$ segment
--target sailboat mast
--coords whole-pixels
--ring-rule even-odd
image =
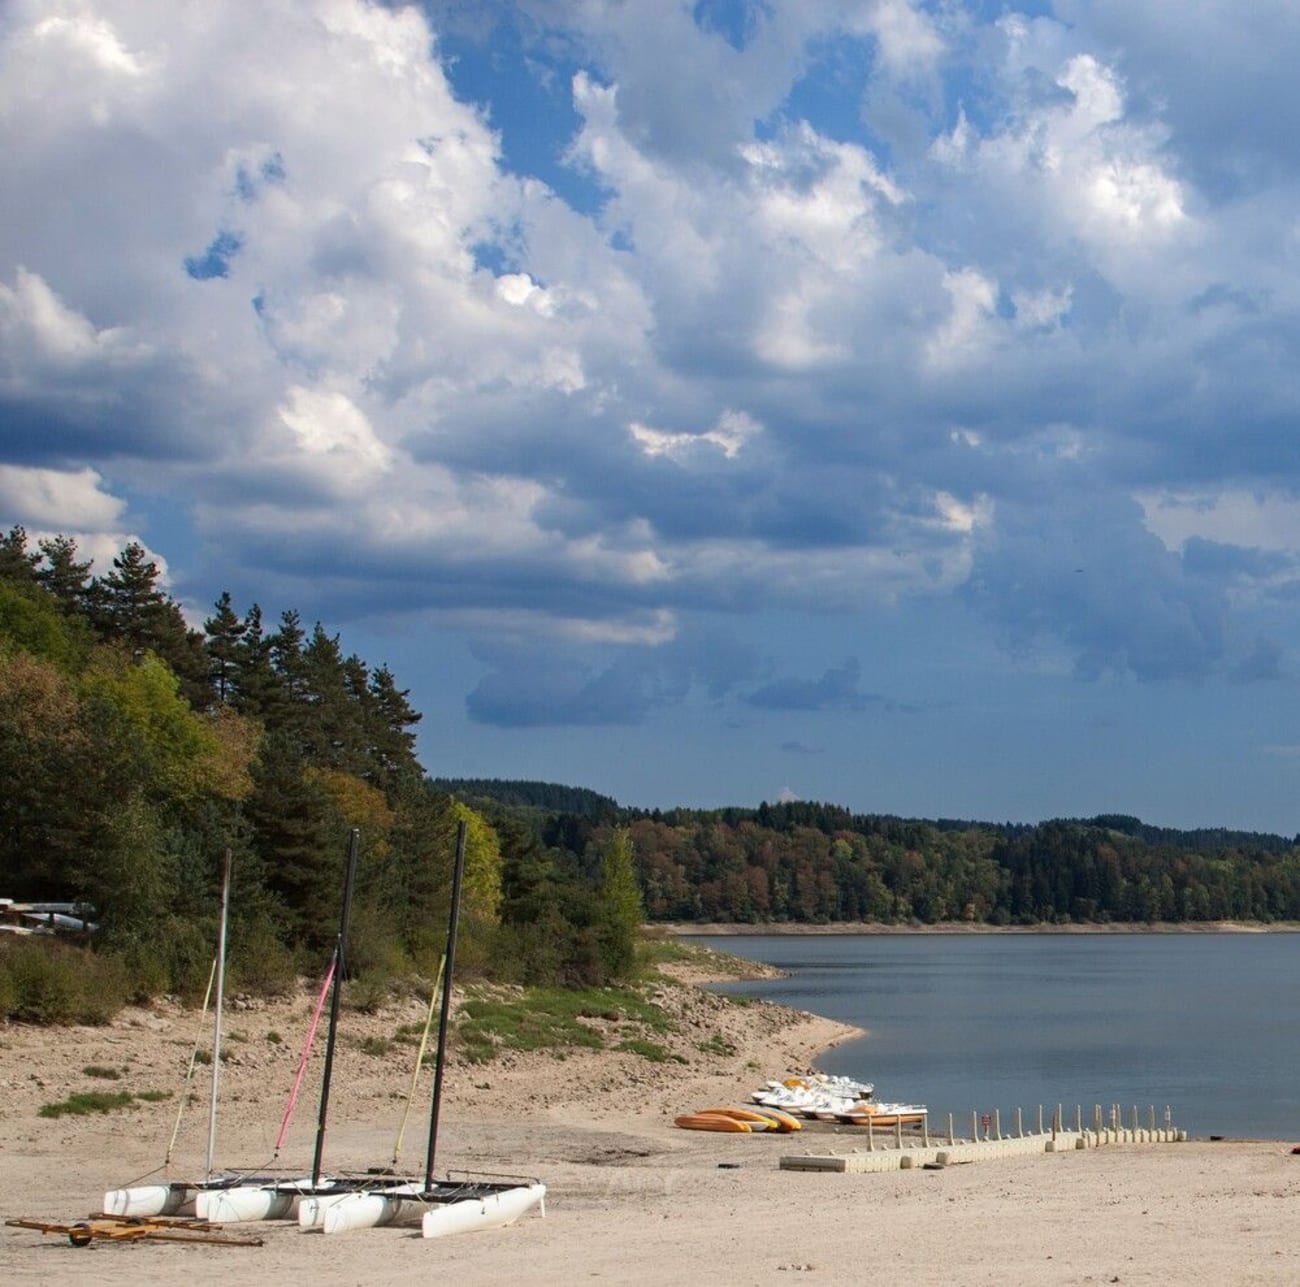
[[[206,1176],[211,1179],[214,1167],[219,1082],[220,1076],[223,1008],[229,901],[232,867],[231,848],[225,847],[223,858],[223,872],[216,974],[216,994],[212,1064],[212,1077],[206,1159]]]
[[[331,1008],[323,1073],[312,1175],[312,1187],[319,1187],[332,1069],[340,1002],[340,989],[345,967],[345,957],[359,840],[359,828],[351,828],[349,839],[341,915],[334,956],[334,974],[331,998]]]
[[[443,990],[440,1014],[424,1183],[425,1191],[432,1189],[448,1026],[451,1001],[460,902],[464,871],[467,836],[467,822],[463,819],[459,821],[443,982]]]

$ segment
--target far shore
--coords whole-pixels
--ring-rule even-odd
[[[656,923],[646,928],[680,937],[701,936],[725,937],[764,936],[968,935],[1105,934],[1251,934],[1300,932],[1300,922],[1276,922],[1214,921],[1210,922],[1072,923],[1047,923],[1005,926],[966,922],[940,922],[932,924],[906,924],[871,922],[833,922],[821,924],[790,922],[768,923]]]

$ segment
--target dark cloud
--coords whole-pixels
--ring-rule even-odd
[[[882,700],[878,695],[861,692],[859,686],[861,667],[857,658],[850,658],[841,666],[827,669],[818,680],[790,678],[775,680],[749,693],[745,699],[751,706],[772,710],[861,710]]]
[[[750,646],[719,632],[691,633],[655,648],[613,649],[481,643],[473,651],[490,669],[466,699],[467,713],[475,722],[504,727],[631,725],[640,724],[652,710],[684,702],[695,687],[711,701],[720,702],[755,672],[756,656]]]
[[[1147,680],[1202,677],[1222,663],[1228,603],[1222,587],[1189,575],[1181,557],[1168,551],[1144,526],[1140,506],[1121,498],[1058,495],[1049,512],[1039,508],[1003,512],[995,541],[981,550],[967,591],[973,602],[996,622],[1012,649],[1029,649],[1040,644],[1065,650],[1081,679],[1096,679],[1107,672]]]

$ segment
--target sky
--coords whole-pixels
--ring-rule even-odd
[[[274,622],[291,607],[373,665],[389,664],[419,710],[421,761],[433,776],[533,778],[592,788],[629,805],[710,807],[809,798],[872,813],[1021,822],[1127,812],[1159,825],[1300,833],[1300,96],[1300,6],[1285,0],[1172,0],[426,0],[424,4],[354,0],[5,0],[0,18],[0,526],[72,535],[101,572],[128,540],[144,543],[196,625],[224,589]]]

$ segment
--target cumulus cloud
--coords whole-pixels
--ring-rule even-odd
[[[1266,5],[1262,38],[1246,35],[1224,4],[1202,6],[1187,28],[1223,42],[1223,66],[1208,65],[1171,4],[1062,6],[1060,18],[887,0],[653,6],[537,0],[470,13],[460,4],[377,5],[355,0],[277,0],[260,8],[137,5],[125,0],[14,0],[0,25],[0,444],[4,503],[46,526],[105,532],[128,525],[121,496],[165,492],[203,541],[209,576],[233,571],[329,619],[408,612],[474,638],[487,673],[468,703],[474,719],[503,726],[634,722],[692,690],[719,701],[756,682],[752,661],[721,650],[743,681],[682,655],[711,623],[779,609],[839,618],[959,595],[1018,658],[1040,650],[1079,676],[1188,677],[1230,668],[1268,630],[1252,616],[1295,593],[1300,545],[1291,433],[1297,401],[1295,155],[1264,129],[1232,177],[1207,149],[1249,134],[1242,110],[1217,124],[1197,102],[1249,101],[1247,70],[1266,71],[1298,43],[1282,9]],[[491,51],[500,23],[571,128],[537,174],[492,109],[509,80],[459,81],[450,35]],[[873,699],[853,664],[748,690],[751,705],[860,711]],[[816,99],[834,49],[849,73]],[[564,170],[566,196],[538,174]]]

